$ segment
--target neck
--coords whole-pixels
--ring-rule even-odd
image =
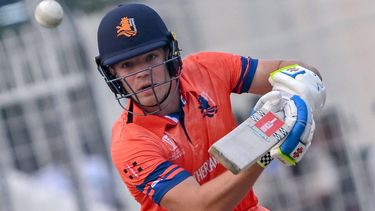
[[[162,116],[173,113],[178,112],[179,108],[179,96],[177,93],[173,96],[170,97],[174,97],[170,99],[168,98],[162,105],[163,109],[159,112],[157,114]]]
[[[176,91],[176,85],[177,85],[174,80],[171,89],[172,87],[172,90],[166,100],[162,103],[161,108],[162,106],[162,110],[157,113],[157,114],[162,116],[176,112],[180,111],[179,110],[179,101],[180,96],[178,87]]]
[[[170,91],[167,96],[166,99],[162,101],[159,108],[159,106],[147,107],[143,107],[143,109],[150,113],[151,113],[162,116],[176,112],[180,111],[179,110],[179,106],[180,94],[178,88],[177,89],[178,83],[175,82],[177,81],[172,81],[171,84]],[[160,110],[156,112],[154,112],[156,110]],[[162,108],[161,109],[161,110],[158,109]]]

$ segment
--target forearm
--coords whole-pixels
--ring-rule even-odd
[[[206,211],[213,210],[217,211],[220,210],[232,210],[251,189],[264,168],[256,164],[237,175],[232,174],[229,170],[223,173],[223,174],[201,186],[193,179],[189,181],[184,181],[185,184],[179,185],[168,192],[162,201],[162,206],[164,206],[170,210],[177,210],[181,211],[186,210],[202,210]],[[178,200],[172,196],[178,195],[179,190],[184,196]]]
[[[217,181],[213,181],[209,182],[201,187],[202,195],[207,199],[206,203],[207,209],[204,210],[232,210],[250,190],[262,172],[263,168],[256,164],[245,171],[237,175],[233,175],[230,171],[226,171],[224,174],[217,178]],[[215,194],[212,193],[214,189]]]
[[[251,93],[262,95],[271,91],[272,87],[268,80],[269,77],[272,72],[281,68],[284,67],[295,64],[298,64],[308,69],[309,69],[315,73],[321,78],[322,78],[318,70],[314,67],[297,60],[259,60],[258,66],[251,86],[249,90],[250,94]]]

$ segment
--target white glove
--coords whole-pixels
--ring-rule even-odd
[[[279,142],[277,145],[270,150],[270,155],[274,158],[276,158],[284,164],[288,166],[295,165],[300,161],[310,146],[313,136],[315,129],[315,122],[313,119],[313,114],[309,111],[306,103],[298,96],[294,94],[291,98],[295,105],[296,111],[294,112],[296,119],[296,121],[292,129],[289,134],[284,141]]]
[[[268,165],[273,160],[271,159],[276,158],[286,165],[294,165],[301,160],[311,143],[311,142],[315,128],[315,124],[311,113],[308,109],[307,104],[298,96],[289,94],[289,93],[278,91],[271,91],[259,99],[253,110],[253,115],[257,111],[265,109],[273,112],[281,119],[285,122],[285,126],[282,126],[290,133],[284,138],[266,154],[258,160],[258,164],[264,167]]]
[[[313,112],[315,117],[319,114],[323,107],[325,103],[326,97],[326,90],[321,80],[318,75],[311,71],[297,64],[287,66],[273,72],[271,74],[268,80],[271,84],[273,86],[273,90],[278,90],[282,91],[299,96],[308,104],[309,110]]]

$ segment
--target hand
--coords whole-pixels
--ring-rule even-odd
[[[315,122],[313,118],[313,114],[308,110],[306,104],[299,96],[295,95],[290,99],[294,102],[296,111],[291,112],[296,115],[296,120],[295,124],[289,134],[284,141],[282,141],[270,150],[270,157],[276,158],[284,164],[288,166],[295,165],[301,160],[310,146],[313,136],[315,129]]]
[[[291,94],[300,96],[308,105],[308,109],[313,112],[316,117],[319,114],[323,107],[325,103],[326,97],[326,90],[324,86],[322,81],[317,74],[297,64],[295,64],[280,69],[273,72],[269,77],[269,81],[273,87],[273,90],[277,90],[286,92]]]
[[[282,138],[280,142],[275,146],[271,150],[258,160],[258,164],[264,167],[268,165],[272,160],[273,158],[277,158],[283,163],[289,166],[294,165],[301,160],[311,143],[311,142],[315,128],[315,124],[313,120],[312,113],[308,111],[308,108],[305,102],[298,96],[289,94],[289,93],[278,91],[272,91],[260,98],[260,99],[254,107],[253,114],[260,110],[269,110],[273,112],[281,119],[285,121],[285,126],[283,126],[289,134],[287,134],[286,138]]]

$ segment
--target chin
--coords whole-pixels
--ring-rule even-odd
[[[156,100],[154,95],[149,95],[147,96],[143,96],[139,98],[141,105],[146,106],[153,107],[157,107],[158,105],[157,100]],[[160,100],[161,102],[161,99]]]
[[[158,101],[157,101],[155,96],[153,92],[150,89],[150,91],[142,93],[141,92],[138,96],[141,104],[145,106],[156,107],[158,106]],[[158,99],[159,101],[160,102],[164,100],[165,96],[161,94],[160,93],[161,90],[156,90]],[[162,92],[166,94],[167,91],[166,90],[162,90],[164,91]]]

